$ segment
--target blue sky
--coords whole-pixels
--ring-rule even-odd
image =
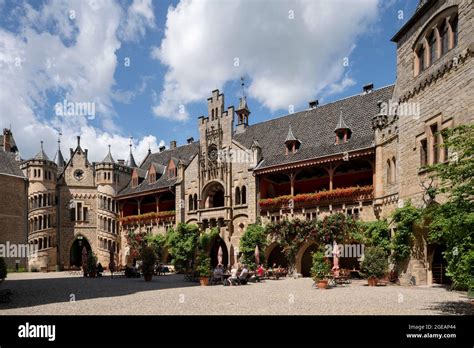
[[[52,158],[56,147],[57,132],[62,132],[63,154],[68,157],[67,147],[75,147],[75,136],[80,134],[94,161],[104,157],[109,143],[115,158],[125,158],[128,151],[128,137],[133,136],[133,146],[139,161],[150,147],[154,150],[174,139],[183,145],[188,137],[198,138],[197,117],[207,113],[206,99],[216,87],[226,95],[226,106],[237,105],[240,92],[240,76],[244,76],[251,115],[250,124],[287,114],[290,104],[297,111],[307,108],[308,100],[319,99],[322,104],[362,92],[362,85],[372,82],[376,88],[394,83],[396,76],[395,44],[389,40],[414,12],[417,4],[415,0],[378,1],[374,0],[322,1],[272,1],[262,2],[201,0],[193,2],[132,0],[114,1],[31,1],[21,2],[0,0],[1,15],[0,28],[0,127],[12,127],[23,158],[31,157],[37,152],[40,140],[44,140],[47,152]],[[96,117],[61,118],[54,114],[55,104],[64,100],[78,102],[95,102]]]

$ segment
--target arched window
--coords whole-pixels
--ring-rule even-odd
[[[392,175],[391,171],[391,167],[390,160],[387,160],[386,175],[386,183],[389,184],[391,183],[391,175]]]
[[[242,198],[241,201],[242,204],[246,204],[246,186],[242,186],[241,193]]]
[[[211,112],[211,121],[215,120],[214,119],[214,109],[212,109]]]
[[[198,208],[198,201],[197,194],[194,194],[193,205],[194,203],[194,210],[197,210]]]
[[[240,189],[238,186],[235,190],[235,203],[236,205],[240,205],[241,203],[241,194]]]
[[[394,183],[396,182],[396,160],[394,156],[392,159],[392,171],[391,182]]]
[[[193,202],[193,198],[192,195],[189,195],[188,210],[191,211],[193,210],[194,206]]]
[[[431,65],[436,61],[437,57],[437,43],[436,30],[433,30],[428,38],[429,49],[430,65]]]
[[[453,49],[456,45],[457,47],[458,39],[458,17],[456,16],[451,22],[451,28],[453,41],[452,39],[452,47]]]
[[[441,39],[441,55],[443,55],[448,52],[449,48],[449,32],[447,23],[444,21],[439,30],[440,35]]]

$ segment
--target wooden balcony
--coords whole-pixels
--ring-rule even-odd
[[[259,205],[262,212],[279,210],[283,209],[308,208],[329,204],[338,204],[371,201],[373,198],[373,186],[363,186],[361,187],[356,187],[340,188],[327,191],[322,191],[315,193],[309,193],[294,195],[295,196],[288,195],[272,198],[262,199],[259,201]]]
[[[163,211],[161,212],[152,212],[143,214],[135,215],[131,215],[119,218],[120,223],[124,226],[150,224],[155,224],[163,222],[170,222],[174,223],[175,221],[176,211]]]

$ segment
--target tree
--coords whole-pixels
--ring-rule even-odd
[[[165,261],[163,260],[162,259],[163,249],[165,245],[166,241],[166,236],[164,235],[159,234],[153,235],[150,234],[145,236],[146,244],[151,247],[160,261]]]
[[[259,255],[260,263],[263,263],[265,258],[264,251],[267,245],[267,236],[265,232],[265,228],[258,224],[252,224],[248,225],[243,235],[240,240],[240,250],[242,253],[242,262],[247,265],[251,269],[256,269],[255,250],[257,245],[259,249]]]
[[[177,270],[184,270],[192,267],[193,262],[198,243],[199,233],[199,229],[197,225],[180,223],[176,227],[175,229],[172,228],[167,231],[166,244],[169,248],[171,254],[173,258],[173,263]]]
[[[453,288],[463,290],[473,286],[474,254],[474,155],[474,125],[463,125],[443,132],[444,145],[451,151],[451,157],[449,161],[428,167],[433,177],[437,177],[440,181],[435,193],[442,194],[441,199],[447,199],[444,203],[431,205],[427,208],[425,219],[428,226],[428,237],[430,242],[445,244],[447,249],[444,253],[447,263],[447,275],[451,277],[453,282]]]
[[[351,235],[354,240],[369,247],[381,247],[388,256],[390,253],[390,230],[388,222],[384,219],[385,220],[380,220],[364,222],[358,222],[358,228],[353,230]]]
[[[414,239],[414,235],[413,232],[416,225],[421,223],[423,212],[423,210],[412,205],[411,201],[408,201],[404,207],[395,209],[392,215],[392,220],[396,226],[396,230],[391,241],[391,247],[393,251],[392,258],[396,261],[400,262],[408,258],[411,253],[412,243]]]

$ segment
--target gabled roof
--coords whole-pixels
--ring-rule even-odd
[[[168,149],[161,152],[148,154],[143,162],[138,169],[140,175],[140,172],[145,173],[149,169],[151,165],[154,165],[156,170],[162,168],[164,174],[153,183],[149,183],[148,180],[143,180],[137,187],[132,187],[132,182],[130,181],[128,185],[124,189],[119,192],[118,197],[134,194],[137,194],[170,187],[175,185],[177,178],[175,177],[171,178],[166,174],[165,170],[171,160],[173,160],[177,166],[179,161],[186,165],[188,165],[197,154],[199,150],[199,141],[188,144],[171,149]]]
[[[369,148],[374,148],[374,132],[372,128],[372,117],[380,111],[376,102],[380,100],[388,102],[392,95],[394,86],[390,85],[366,94],[360,94],[331,103],[250,126],[242,132],[234,134],[234,139],[247,148],[251,147],[253,141],[257,140],[262,148],[262,160],[256,169],[268,168],[284,164],[319,158]],[[352,133],[351,139],[346,143],[334,145],[334,126],[339,122],[341,106],[346,111],[343,119],[350,125]],[[286,156],[282,145],[287,137],[290,124],[294,133],[298,135],[298,139],[302,144],[297,152],[291,156]]]
[[[17,176],[22,177],[24,177],[23,173],[20,168],[20,162],[16,160],[17,154],[10,152],[5,152],[2,150],[0,150],[0,174],[5,174]]]

